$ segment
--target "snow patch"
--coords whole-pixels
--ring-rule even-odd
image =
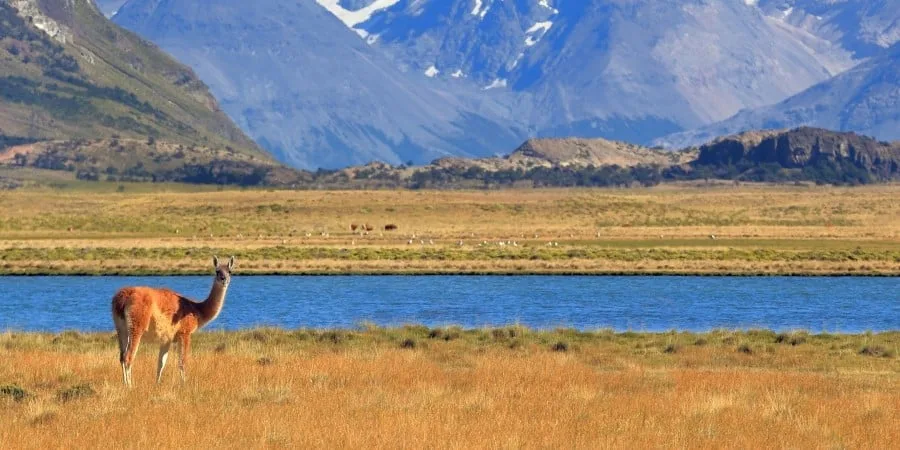
[[[319,5],[323,7],[340,20],[347,26],[357,32],[361,37],[365,38],[368,34],[367,32],[355,29],[356,26],[367,21],[377,12],[388,8],[399,2],[399,0],[376,0],[370,5],[354,11],[348,10],[339,4],[340,0],[315,0]]]
[[[426,77],[433,78],[441,72],[433,65],[431,65],[424,73]]]
[[[507,80],[505,79],[497,78],[489,85],[483,88],[483,90],[489,90],[497,88],[503,88],[507,87]]]
[[[474,6],[470,14],[476,16],[483,20],[487,13],[490,9],[490,5],[485,5],[484,0],[475,0]]]
[[[553,23],[552,21],[545,21],[536,23],[528,29],[525,33],[526,34],[525,45],[526,47],[530,47],[534,45],[540,41],[541,37],[552,27]]]
[[[744,3],[748,6],[757,6],[758,2],[758,0],[744,0]]]
[[[510,71],[514,70],[519,64],[523,58],[524,57],[524,53],[519,53],[514,61],[509,65],[508,64],[507,70]]]
[[[793,13],[794,9],[793,7],[790,7],[788,8],[782,12],[782,18],[783,20],[788,18]]]
[[[450,75],[452,76],[450,77],[457,78],[465,77],[465,75],[461,69],[458,69]]]
[[[550,5],[548,0],[540,0],[539,5],[552,11],[552,14],[558,14],[559,12],[558,10],[554,8]]]
[[[475,0],[475,2],[474,7],[470,14],[477,16],[481,14],[482,7],[483,5],[483,1],[481,0]]]

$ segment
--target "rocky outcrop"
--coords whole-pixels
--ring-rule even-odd
[[[721,138],[709,144],[701,146],[698,158],[694,165],[707,166],[719,166],[738,165],[743,163],[760,164],[777,164],[786,169],[798,169],[823,163],[852,164],[879,179],[890,179],[900,176],[900,143],[892,143],[884,142],[850,132],[834,132],[816,128],[803,127],[785,131],[750,132]]]
[[[670,165],[674,163],[684,162],[685,152],[672,152],[653,149],[630,143],[597,139],[563,138],[559,139],[530,139],[505,158],[509,161],[522,166],[572,166],[579,167],[613,165],[627,167],[644,164],[651,165]]]

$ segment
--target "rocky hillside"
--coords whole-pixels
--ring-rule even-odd
[[[217,102],[190,68],[183,66],[151,44],[108,21],[89,0],[0,0],[0,149],[10,156],[9,147],[37,143],[32,147],[18,149],[19,153],[31,155],[36,160],[43,142],[60,143],[55,159],[74,160],[81,149],[79,145],[98,140],[157,142],[162,146],[181,147],[187,158],[206,158],[207,151],[191,154],[192,149],[208,149],[226,159],[238,159],[272,167],[274,160],[245,135],[220,109]],[[154,157],[149,146],[129,146],[129,153],[122,161],[144,162],[148,167]],[[18,159],[29,164],[33,159]]]
[[[754,172],[761,168],[772,171],[801,171],[805,179],[832,182],[842,179],[850,181],[856,178],[877,181],[894,180],[900,178],[900,142],[889,143],[847,132],[834,132],[816,128],[803,127],[785,131],[754,131],[721,138],[700,147],[697,159],[691,165],[695,167],[735,170],[739,172]]]
[[[670,152],[603,140],[549,139],[531,140],[512,153],[503,157],[475,159],[443,158],[424,166],[410,167],[376,163],[334,171],[320,171],[314,176],[317,184],[360,188],[406,187],[411,188],[467,188],[571,186],[594,187],[615,186],[619,187],[648,186],[669,182],[707,183],[717,180],[730,180],[738,182],[801,183],[852,185],[900,180],[900,143],[886,143],[852,133],[842,133],[812,128],[800,128],[791,130],[747,132],[720,138],[701,147],[677,152]]]
[[[868,58],[877,55],[900,40],[900,1],[886,0],[758,0],[758,7],[771,19],[788,27],[805,32],[829,42],[834,46],[850,53],[856,59]]]
[[[579,167],[611,165],[626,167],[641,165],[669,165],[687,162],[691,159],[686,152],[672,152],[649,148],[629,143],[600,139],[564,138],[530,139],[504,159],[519,166],[572,166]]]

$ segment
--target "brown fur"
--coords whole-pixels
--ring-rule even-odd
[[[189,353],[191,335],[198,329],[216,318],[222,308],[230,279],[234,258],[228,264],[220,266],[215,258],[216,276],[209,296],[204,302],[195,302],[184,297],[171,290],[146,287],[127,287],[117,291],[112,300],[112,314],[117,333],[124,380],[126,385],[131,385],[131,366],[142,339],[146,335],[155,338],[160,344],[157,378],[159,383],[171,344],[175,343],[179,351],[179,366],[183,379],[185,375],[185,365]]]

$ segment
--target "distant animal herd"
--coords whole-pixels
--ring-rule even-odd
[[[351,223],[349,226],[350,231],[353,232],[367,233],[371,231],[375,230],[375,226],[371,225],[368,223],[359,224],[355,223]],[[398,226],[395,224],[387,224],[383,226],[383,231],[394,231],[398,230]]]

